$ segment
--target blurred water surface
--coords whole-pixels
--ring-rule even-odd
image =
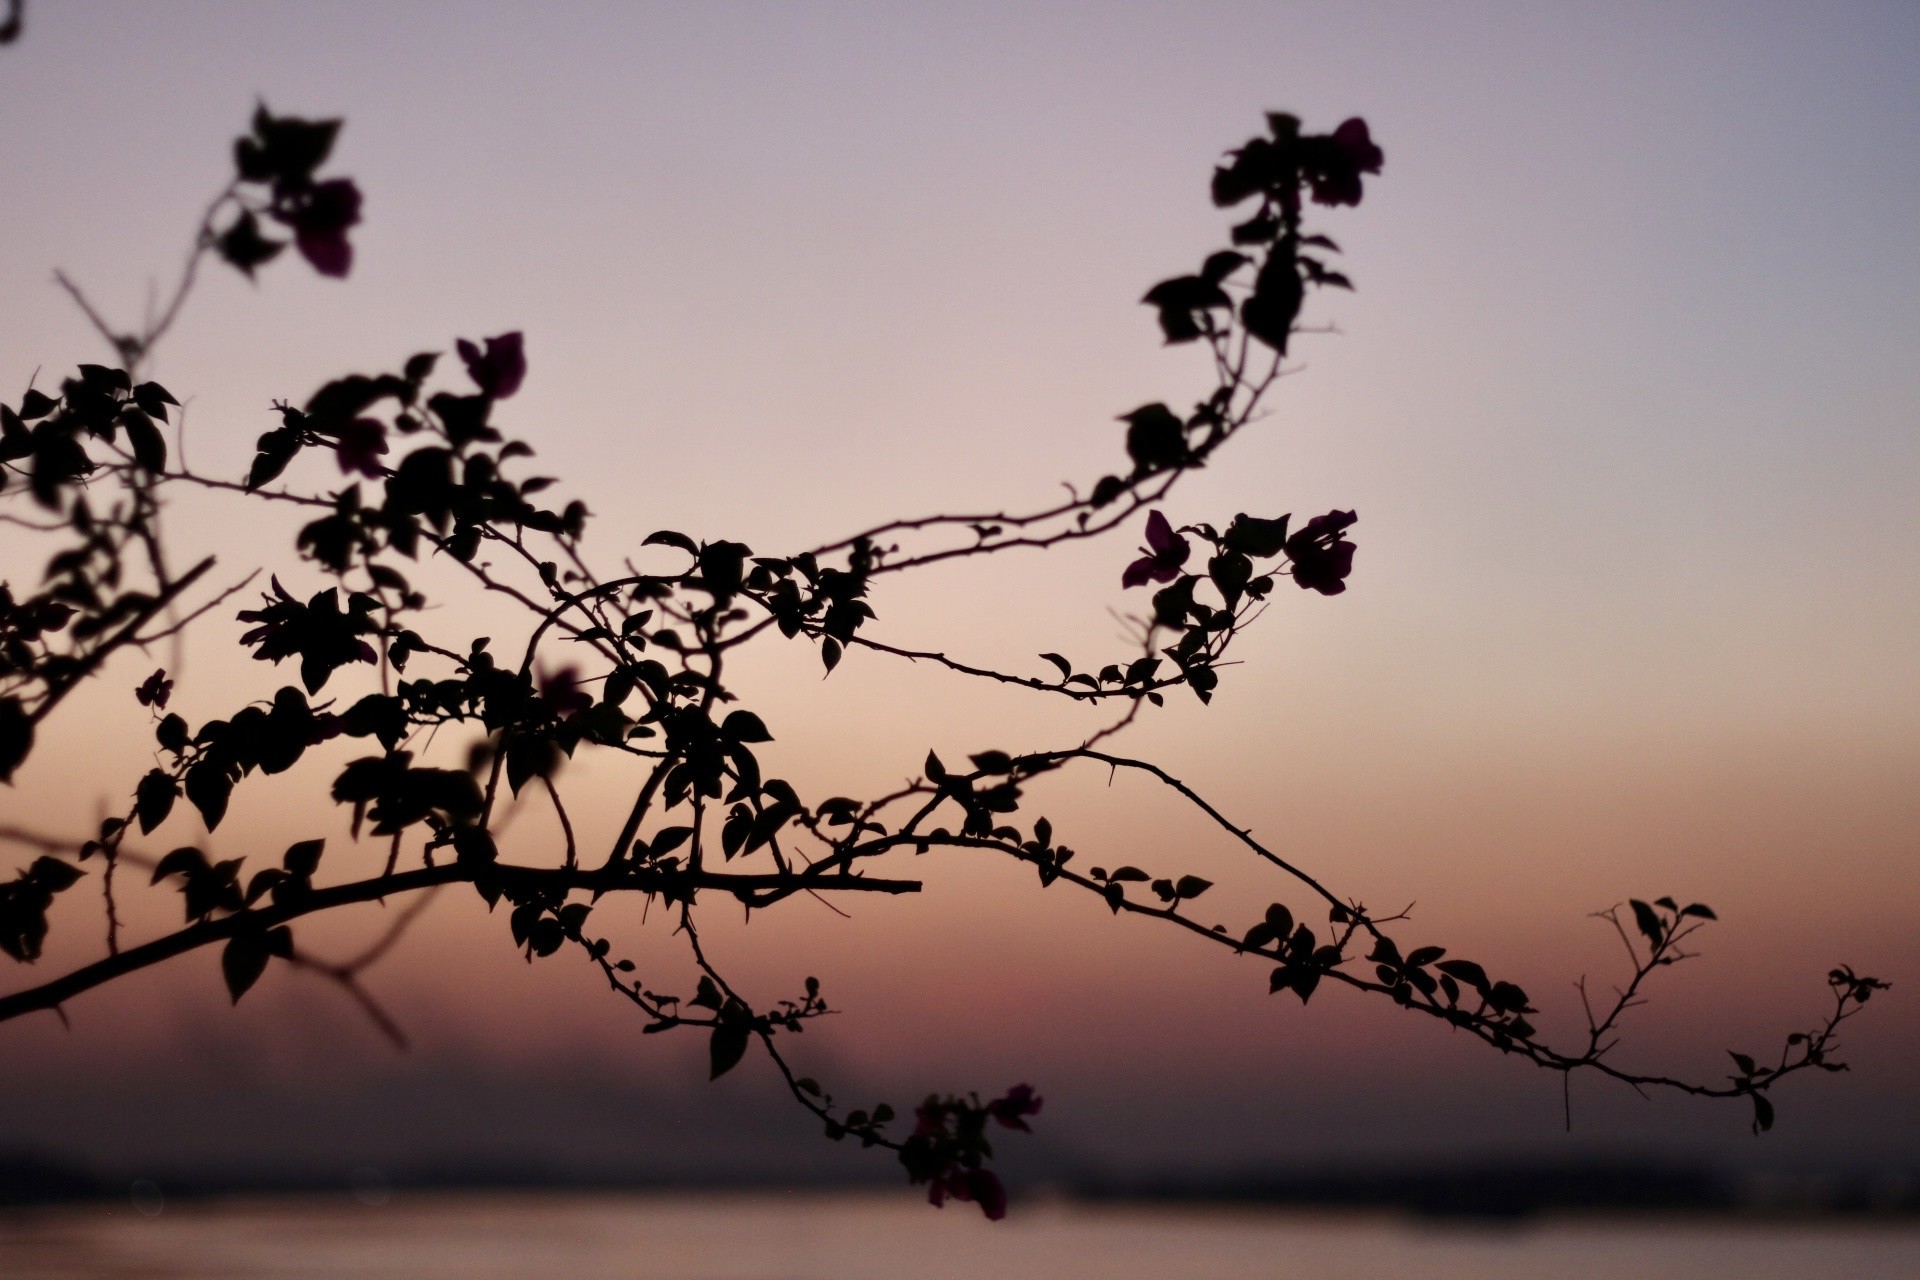
[[[939,1212],[895,1195],[733,1193],[710,1195],[397,1195],[381,1206],[339,1198],[279,1198],[176,1204],[143,1200],[0,1215],[0,1275],[12,1280],[234,1280],[238,1278],[494,1280],[874,1280],[998,1277],[1054,1280],[1205,1275],[1211,1280],[1311,1276],[1318,1280],[1463,1280],[1515,1276],[1630,1276],[1637,1280],[1804,1280],[1909,1280],[1920,1273],[1920,1229],[1884,1224],[1749,1225],[1692,1221],[1547,1221],[1504,1228],[1441,1226],[1378,1216],[1331,1217],[1247,1210],[1022,1204],[1004,1224],[987,1224],[969,1209]]]

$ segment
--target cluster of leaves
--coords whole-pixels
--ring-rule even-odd
[[[56,895],[73,886],[83,874],[66,861],[41,855],[10,882],[0,883],[0,948],[18,962],[31,962],[39,958],[48,927],[46,915]]]
[[[0,404],[0,494],[22,481],[37,507],[53,516],[50,524],[18,523],[67,537],[46,562],[37,589],[17,595],[11,582],[0,584],[0,780],[9,780],[33,748],[36,724],[121,647],[144,641],[140,630],[166,608],[202,569],[173,580],[160,568],[153,487],[167,463],[167,446],[160,427],[178,400],[156,381],[136,382],[125,369],[83,363],[55,396],[29,386],[15,406]],[[125,487],[108,502],[91,500],[86,489],[102,469],[125,480]],[[152,582],[132,581],[141,564],[154,570]]]
[[[154,728],[156,744],[173,759],[168,767],[151,768],[136,787],[134,813],[142,833],[149,834],[166,821],[182,793],[193,804],[209,832],[217,828],[225,817],[234,787],[242,778],[257,771],[267,775],[283,774],[297,764],[308,748],[338,735],[343,729],[341,718],[313,707],[299,689],[284,685],[266,705],[247,705],[228,719],[211,719],[192,732],[184,718],[174,713],[163,717]]]
[[[85,363],[63,385],[58,397],[30,388],[24,393],[17,409],[0,405],[0,461],[9,464],[9,472],[23,464],[30,492],[43,508],[59,512],[80,481],[99,465],[86,446],[89,439],[118,450],[149,475],[166,469],[167,444],[155,420],[168,421],[168,407],[179,403],[161,384],[149,381],[135,385],[125,369]],[[11,476],[0,472],[0,489]]]
[[[1237,306],[1238,320],[1247,333],[1284,356],[1309,287],[1352,288],[1349,279],[1306,250],[1338,253],[1338,246],[1325,236],[1301,233],[1302,192],[1323,205],[1358,205],[1362,197],[1362,175],[1380,173],[1384,158],[1363,120],[1349,119],[1328,135],[1302,134],[1298,118],[1277,112],[1268,116],[1270,137],[1254,137],[1213,174],[1212,194],[1215,204],[1225,209],[1258,198],[1257,212],[1232,230],[1233,248],[1210,253],[1198,273],[1161,282],[1143,300],[1157,309],[1161,328],[1169,344],[1190,342],[1220,334],[1237,307],[1227,287],[1248,266],[1255,268],[1252,284]]]
[[[1492,981],[1478,962],[1459,958],[1445,959],[1446,948],[1431,945],[1415,948],[1402,956],[1393,940],[1381,934],[1368,958],[1376,964],[1376,975],[1396,1001],[1408,1005],[1421,998],[1436,1007],[1441,1000],[1451,1021],[1474,1020],[1493,1029],[1495,1041],[1503,1047],[1512,1041],[1530,1039],[1536,1030],[1524,1015],[1537,1012],[1523,988],[1509,981]],[[1474,997],[1463,1006],[1463,993]]]
[[[1289,533],[1290,514],[1271,519],[1238,514],[1223,533],[1202,522],[1175,531],[1159,510],[1149,513],[1141,557],[1128,565],[1122,576],[1123,587],[1165,583],[1153,596],[1153,625],[1179,632],[1179,638],[1161,649],[1202,702],[1209,702],[1219,680],[1215,666],[1236,629],[1256,603],[1266,600],[1273,588],[1278,564],[1262,567],[1255,562],[1285,556],[1296,585],[1331,596],[1343,592],[1352,569],[1354,545],[1342,535],[1357,519],[1352,511],[1335,511],[1310,519],[1300,530]],[[1202,574],[1183,571],[1193,552],[1188,533],[1213,548]],[[1212,605],[1195,598],[1195,590],[1209,585],[1220,604]],[[1128,674],[1130,678],[1150,677],[1152,666]]]

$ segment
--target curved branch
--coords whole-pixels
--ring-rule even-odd
[[[651,867],[628,868],[615,871],[543,868],[496,864],[481,869],[452,863],[420,868],[314,890],[284,903],[257,907],[216,919],[209,919],[87,965],[39,986],[0,997],[0,1022],[35,1011],[51,1009],[101,984],[252,929],[268,929],[317,912],[453,883],[490,879],[496,883],[562,892],[576,890],[598,893],[632,891],[684,897],[693,890],[710,889],[743,895],[776,890],[795,892],[804,889],[839,892],[914,893],[922,888],[920,881],[865,877],[707,872],[695,873]]]

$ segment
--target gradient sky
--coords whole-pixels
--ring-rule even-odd
[[[1265,996],[1261,973],[998,868],[927,860],[928,894],[835,917],[804,902],[721,936],[765,991],[816,971],[847,1014],[808,1039],[816,1061],[873,1090],[1042,1085],[1053,1159],[1193,1162],[1604,1145],[1789,1161],[1920,1161],[1920,965],[1920,503],[1920,11],[1908,5],[168,5],[35,3],[23,43],[0,52],[0,388],[101,353],[48,277],[62,266],[123,316],[172,268],[257,94],[281,111],[347,116],[336,164],[368,193],[350,282],[276,265],[257,288],[217,271],[195,299],[155,370],[189,405],[189,452],[198,467],[238,474],[271,400],[465,336],[525,329],[532,371],[508,421],[598,514],[591,540],[609,563],[658,526],[791,551],[890,515],[1041,500],[1120,457],[1117,412],[1202,389],[1194,354],[1163,349],[1139,293],[1221,243],[1227,222],[1204,195],[1212,162],[1282,107],[1321,127],[1363,114],[1388,158],[1362,209],[1323,216],[1360,291],[1315,305],[1340,333],[1307,341],[1270,419],[1170,504],[1178,519],[1358,509],[1354,587],[1336,600],[1288,590],[1241,647],[1212,708],[1179,703],[1134,738],[1240,821],[1376,908],[1418,901],[1413,933],[1513,972],[1569,1028],[1575,975],[1610,976],[1617,942],[1585,914],[1634,894],[1710,901],[1724,921],[1637,1023],[1633,1062],[1702,1073],[1811,1019],[1837,960],[1897,982],[1848,1040],[1855,1073],[1788,1092],[1778,1132],[1756,1147],[1734,1109],[1653,1105],[1589,1084],[1574,1139],[1561,1137],[1557,1084],[1338,992],[1307,1009]],[[579,965],[520,966],[499,922],[449,899],[377,979],[421,1043],[398,1059],[323,990],[276,973],[231,1014],[208,955],[74,1004],[71,1035],[47,1019],[0,1027],[9,1073],[45,1091],[0,1102],[0,1146],[30,1141],[129,1162],[193,1154],[395,1160],[429,1149],[694,1161],[709,1118],[740,1161],[809,1136],[755,1078],[700,1085],[692,1047],[646,1042]],[[925,754],[1060,743],[1088,722],[1050,706],[856,655],[826,684],[798,648],[747,670],[786,775],[822,794],[897,783]],[[888,587],[875,634],[1030,670],[1040,650],[1114,657],[1127,539]],[[1046,797],[1057,828],[1090,858],[1212,877],[1223,918],[1250,917],[1276,890],[1162,796],[1089,777]],[[0,814],[77,831],[147,765],[123,687],[52,737]],[[213,848],[283,847],[301,801],[265,785],[242,793]],[[180,687],[191,717],[285,677],[230,665],[196,648]],[[217,503],[174,518],[187,545],[274,543],[286,528]],[[567,783],[584,825],[616,827],[619,780],[586,769]],[[96,926],[78,913],[46,966],[79,960]],[[366,917],[312,935],[348,941],[378,927]]]

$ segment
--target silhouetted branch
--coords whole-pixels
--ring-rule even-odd
[[[405,1035],[362,982],[444,886],[466,884],[501,914],[528,962],[577,945],[653,1034],[698,1027],[717,1078],[757,1044],[827,1135],[890,1149],[935,1204],[959,1197],[999,1217],[1006,1195],[989,1168],[988,1124],[1022,1131],[1041,1103],[1026,1085],[984,1103],[977,1094],[928,1096],[901,1137],[890,1105],[848,1110],[788,1064],[779,1039],[832,1012],[811,976],[802,995],[757,1005],[724,975],[699,935],[700,894],[725,894],[750,914],[799,895],[918,892],[920,881],[866,874],[875,861],[946,850],[1011,857],[1108,904],[1273,965],[1268,988],[1307,1000],[1324,984],[1386,999],[1563,1076],[1586,1070],[1636,1088],[1751,1099],[1756,1129],[1771,1124],[1771,1086],[1806,1069],[1837,1070],[1837,1031],[1884,984],[1841,967],[1828,975],[1833,1007],[1767,1064],[1737,1052],[1727,1083],[1639,1073],[1613,1063],[1621,1021],[1713,912],[1700,904],[1634,900],[1602,913],[1626,946],[1633,973],[1604,1009],[1577,983],[1586,1019],[1585,1046],[1568,1052],[1542,1040],[1525,990],[1438,946],[1403,947],[1392,935],[1412,910],[1377,916],[1233,821],[1167,768],[1108,747],[1167,696],[1214,697],[1233,641],[1289,589],[1336,597],[1353,569],[1352,510],[1175,522],[1158,503],[1266,412],[1311,295],[1352,283],[1331,265],[1338,247],[1303,223],[1307,205],[1353,206],[1383,159],[1360,119],[1316,135],[1280,113],[1214,173],[1215,205],[1242,208],[1230,245],[1145,294],[1168,344],[1203,343],[1217,385],[1185,412],[1156,401],[1118,416],[1122,463],[1033,510],[901,517],[792,555],[660,529],[603,575],[583,550],[590,510],[525,470],[534,451],[494,421],[528,372],[520,333],[455,343],[466,381],[448,382],[438,353],[415,354],[396,372],[346,375],[275,411],[244,470],[205,475],[169,453],[161,427],[180,401],[138,369],[179,318],[209,254],[251,277],[289,248],[322,275],[347,275],[361,195],[350,179],[320,176],[340,122],[274,116],[263,104],[235,148],[235,177],[206,208],[169,298],[137,332],[118,333],[71,279],[55,277],[122,363],[83,366],[53,394],[32,389],[0,415],[4,500],[32,501],[36,516],[0,513],[10,525],[60,542],[37,589],[0,589],[0,778],[9,780],[35,749],[35,726],[121,649],[175,639],[258,579],[258,571],[194,607],[185,599],[214,561],[172,575],[160,518],[169,494],[266,503],[301,518],[294,553],[238,617],[249,657],[297,672],[297,682],[196,725],[168,709],[173,681],[160,669],[136,689],[155,760],[92,839],[72,843],[5,827],[0,838],[40,854],[0,891],[0,947],[23,963],[39,958],[52,903],[101,855],[107,956],[0,999],[0,1021],[61,1005],[99,985],[214,943],[236,1002],[276,958],[340,986],[384,1035],[404,1047]],[[774,731],[729,685],[734,651],[781,639],[810,649],[828,674],[856,647],[963,677],[1117,708],[1076,746],[1040,752],[981,751],[961,770],[929,753],[917,774],[877,796],[812,798],[772,771]],[[1036,678],[874,638],[872,585],[890,573],[1097,538],[1139,521],[1144,543],[1111,564],[1121,590],[1147,588],[1148,607],[1119,617],[1137,653],[1091,671],[1041,651],[1059,678]],[[1278,901],[1238,935],[1191,914],[1205,878],[1078,861],[1022,789],[1080,763],[1150,778],[1312,898],[1311,922]],[[131,831],[150,838],[186,803],[214,833],[239,786],[314,765],[323,743],[358,744],[320,780],[352,835],[386,852],[377,875],[318,886],[326,840],[296,840],[275,865],[182,846],[157,859],[122,848]],[[591,922],[600,896],[624,891],[659,900],[685,945],[691,996],[642,979]],[[610,764],[627,813],[600,866],[587,868],[555,775],[584,752]],[[412,894],[384,931],[351,960],[330,962],[296,946],[291,925],[309,915]],[[124,948],[114,880],[121,860],[181,892],[186,925]],[[561,830],[556,866],[502,863],[498,841],[537,785]],[[422,560],[455,564],[454,584],[505,614],[474,635],[415,583]]]

